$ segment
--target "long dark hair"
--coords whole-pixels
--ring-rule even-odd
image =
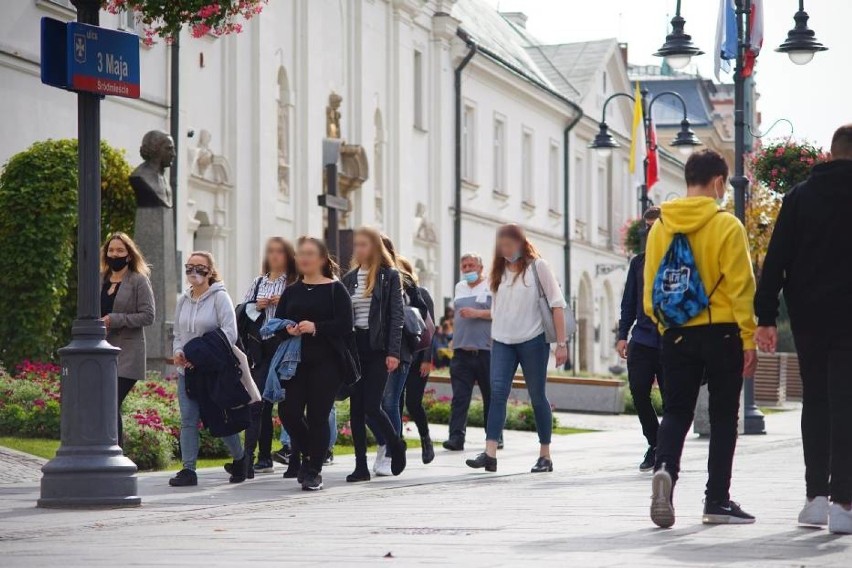
[[[287,240],[282,237],[274,236],[268,239],[265,246],[265,250],[262,264],[262,275],[269,275],[270,269],[267,252],[270,245],[274,244],[281,245],[284,253],[286,266],[286,284],[291,284],[296,281],[297,276],[297,272],[295,264],[295,250],[292,244]]]
[[[323,260],[322,273],[324,277],[332,279],[337,279],[339,274],[339,266],[331,256],[328,248],[324,241],[318,238],[307,236],[301,236],[297,242],[297,246],[300,247],[308,243],[312,244],[316,246]],[[299,280],[303,277],[300,273]]]
[[[525,271],[528,265],[540,257],[540,254],[533,244],[529,241],[523,228],[516,224],[507,224],[500,227],[497,232],[493,262],[492,261],[490,276],[490,285],[492,293],[496,293],[504,275],[508,263],[500,253],[499,246],[499,240],[502,238],[508,238],[515,241],[521,245],[521,257],[519,260],[523,266],[513,278],[523,277]]]

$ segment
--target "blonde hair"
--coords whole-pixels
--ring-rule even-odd
[[[397,267],[403,277],[403,280],[407,280],[412,286],[419,286],[419,279],[413,266],[407,258],[401,255],[397,255],[396,259]]]
[[[107,237],[102,247],[100,257],[100,262],[101,274],[105,276],[112,271],[107,264],[108,251],[111,241],[120,240],[127,250],[129,259],[128,266],[129,270],[140,274],[147,277],[150,275],[150,268],[147,263],[144,256],[136,243],[132,240],[130,236],[123,232],[114,232]]]
[[[211,285],[222,280],[220,275],[217,269],[215,259],[212,253],[208,251],[194,251],[187,256],[187,261],[194,256],[199,256],[206,259],[210,269],[210,273],[208,276],[208,284]]]
[[[353,259],[352,266],[353,269],[363,268],[367,269],[366,284],[364,292],[365,297],[372,295],[377,278],[378,273],[381,268],[395,268],[395,263],[393,257],[384,244],[381,232],[373,227],[362,226],[354,230],[354,237],[361,235],[367,238],[370,242],[372,246],[372,257],[369,262],[369,266],[362,266]]]

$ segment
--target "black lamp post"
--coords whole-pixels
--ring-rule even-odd
[[[80,91],[78,98],[78,254],[78,295],[77,318],[73,324],[71,343],[60,350],[62,372],[61,381],[61,443],[55,457],[43,467],[39,507],[64,508],[123,507],[140,505],[141,500],[137,495],[136,465],[124,455],[117,442],[117,356],[119,349],[106,343],[106,328],[100,317],[100,225],[101,203],[100,146],[100,95]],[[72,0],[77,9],[78,22],[98,26],[100,0]]]
[[[746,52],[751,48],[751,32],[752,0],[735,0],[737,39],[736,66],[734,75],[735,93],[735,154],[734,175],[731,179],[731,183],[734,188],[735,206],[735,214],[741,221],[745,222],[745,210],[748,181],[744,171],[746,122],[745,117],[745,79],[743,72]],[[799,9],[794,17],[796,25],[788,34],[787,39],[776,51],[788,54],[792,62],[800,65],[808,63],[818,51],[824,51],[828,49],[816,40],[814,32],[808,28],[807,23],[809,16],[804,10],[804,0],[799,0]],[[680,1],[678,1],[677,16],[672,20],[673,33],[667,37],[665,44],[655,55],[664,57],[670,66],[680,63],[685,57],[688,61],[693,55],[697,55],[695,46],[681,42],[681,48],[672,42],[673,36],[683,37],[683,20],[680,16]],[[760,434],[765,433],[764,417],[755,404],[753,377],[748,377],[744,384],[745,402],[745,434]]]
[[[644,125],[647,148],[646,156],[652,151],[656,151],[657,147],[652,141],[651,131],[652,125],[651,114],[655,102],[664,96],[672,96],[679,101],[683,109],[683,118],[681,122],[681,129],[670,145],[685,155],[689,155],[701,142],[691,129],[687,114],[687,107],[682,95],[672,91],[665,91],[657,94],[649,99],[649,91],[644,88],[641,92],[641,101],[643,109]],[[616,93],[607,98],[603,106],[602,119],[599,126],[599,132],[589,147],[597,151],[599,155],[607,158],[614,149],[621,146],[610,133],[606,118],[607,105],[614,99],[620,97],[626,97],[635,102],[635,97],[628,93]],[[643,164],[644,170],[644,182],[640,189],[641,208],[643,213],[653,204],[648,195],[648,163],[647,156]]]

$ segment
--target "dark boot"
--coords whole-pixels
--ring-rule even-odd
[[[358,482],[365,482],[371,479],[369,468],[368,469],[366,455],[363,456],[359,455],[356,458],[356,467],[353,473],[346,476],[346,481],[351,483]]]
[[[431,438],[427,435],[421,438],[421,446],[422,462],[425,464],[429,464],[434,460],[435,454],[433,444]]]
[[[473,459],[466,460],[466,465],[475,469],[480,469],[484,468],[487,472],[497,472],[497,458],[488,456],[485,452],[483,452]]]
[[[241,483],[247,479],[247,472],[249,463],[250,455],[246,453],[241,459],[232,461],[229,482],[232,483]]]
[[[391,471],[394,476],[400,475],[405,469],[407,464],[407,458],[406,454],[407,450],[407,442],[403,439],[399,439],[396,445],[391,451]]]
[[[284,472],[283,477],[286,479],[296,479],[302,467],[302,461],[301,456],[296,452],[292,452],[289,457],[288,469]]]

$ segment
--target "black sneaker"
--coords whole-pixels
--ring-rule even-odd
[[[312,471],[307,473],[305,478],[301,483],[303,491],[317,491],[322,490],[323,486],[322,477],[320,473],[314,472]]]
[[[715,501],[705,500],[703,519],[703,524],[752,524],[756,521],[755,517],[742,510],[739,504],[733,501]]]
[[[428,435],[421,438],[421,451],[422,463],[427,464],[431,463],[434,459],[435,455],[433,444],[431,439]]]
[[[553,464],[551,459],[546,457],[539,457],[536,463],[531,469],[531,473],[552,472],[553,470]]]
[[[169,480],[169,485],[173,487],[178,487],[195,486],[198,484],[197,475],[195,471],[187,469],[181,469],[174,477]]]
[[[258,459],[256,463],[254,464],[253,469],[255,473],[270,473],[274,472],[274,467],[273,463],[271,459]]]
[[[671,475],[663,468],[654,473],[652,480],[652,502],[650,510],[650,516],[652,521],[658,526],[662,528],[669,528],[675,524],[675,511],[672,503],[673,483]]]
[[[229,483],[243,483],[248,477],[248,471],[251,455],[246,454],[239,460],[235,460],[232,462],[230,470],[225,469],[230,473]],[[253,471],[252,476],[253,478]]]
[[[355,471],[346,477],[346,481],[350,483],[365,482],[370,481],[371,477],[369,470],[365,465],[363,468],[359,467],[356,467]]]
[[[391,452],[391,471],[394,476],[398,476],[405,470],[407,463],[407,458],[406,454],[407,450],[407,444],[404,439],[400,439],[396,447]]]
[[[444,449],[451,451],[464,451],[464,440],[452,439],[445,440],[442,445]]]
[[[470,467],[476,469],[480,469],[484,468],[487,472],[497,472],[497,458],[488,456],[485,452],[483,452],[473,459],[468,459],[465,463]]]
[[[281,449],[278,450],[272,454],[272,460],[276,462],[284,465],[288,465],[290,460],[291,454],[291,448],[287,445],[283,445]]]
[[[257,470],[253,464],[253,456],[250,455],[248,461],[245,474],[245,479],[254,479],[254,475]],[[234,462],[230,462],[223,465],[224,470],[230,475],[233,475],[234,469]]]
[[[642,462],[639,466],[640,472],[648,472],[653,470],[655,466],[656,456],[656,452],[654,447],[649,447],[646,453]]]
[[[324,466],[328,466],[333,465],[334,461],[334,457],[333,450],[329,449],[327,453],[326,457],[323,463]]]

